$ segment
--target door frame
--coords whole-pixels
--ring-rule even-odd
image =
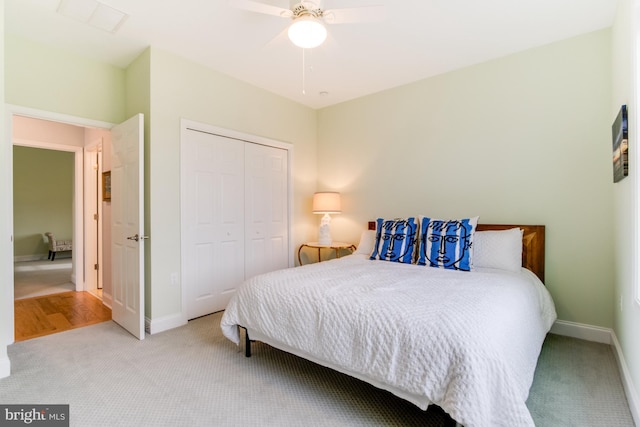
[[[4,160],[0,160],[0,167],[5,168],[9,171],[9,180],[8,184],[9,190],[8,210],[9,222],[7,226],[12,236],[10,256],[13,257],[13,152],[12,148],[14,144],[13,131],[13,117],[17,115],[37,119],[69,124],[84,127],[90,127],[110,130],[115,124],[58,113],[10,104],[5,104],[5,142],[8,146],[6,150],[8,154]],[[73,261],[74,265],[76,289],[78,291],[84,290],[84,231],[83,209],[84,201],[83,190],[83,169],[84,165],[83,154],[84,147],[69,146],[47,143],[39,143],[31,141],[30,147],[52,149],[63,151],[71,151],[75,152],[74,169],[74,222],[73,226],[74,250]],[[7,336],[11,338],[7,344],[15,343],[15,315],[13,309],[14,294],[13,290],[14,286],[13,274],[7,275],[11,279],[4,282],[6,287],[4,295],[11,295],[10,304],[11,315],[10,324],[4,325],[7,329]],[[10,266],[14,262],[12,257]]]
[[[98,289],[101,289],[103,268],[102,249],[102,227],[103,213],[100,208],[102,204],[102,198],[100,180],[102,173],[102,137],[88,143],[84,148],[84,189],[85,205],[91,203],[95,203],[95,210],[91,207],[87,207],[83,212],[84,224],[84,231],[85,235],[83,241],[92,243],[85,245],[84,282],[85,284],[84,290],[89,292],[100,299],[103,300],[98,294]],[[98,270],[92,264],[98,264]],[[97,214],[97,218],[93,218],[93,214]]]
[[[293,220],[293,180],[292,176],[293,166],[293,152],[294,148],[293,144],[211,125],[204,123],[182,118],[180,122],[180,142],[181,150],[180,163],[180,196],[181,217],[185,217],[183,210],[185,209],[183,195],[187,193],[185,187],[187,179],[185,175],[186,167],[183,163],[184,156],[182,155],[183,143],[187,138],[187,132],[190,130],[208,133],[237,140],[287,150],[287,197],[289,202],[287,207],[288,223],[288,267],[294,267],[293,231],[292,233]],[[181,307],[181,320],[184,325],[188,322],[187,309],[186,305],[187,297],[185,274],[185,270],[184,266],[187,265],[186,254],[186,238],[187,234],[186,225],[181,220],[181,236],[180,240],[181,250],[181,271],[180,275],[182,306]]]
[[[12,141],[12,146],[18,146],[74,153],[74,173],[73,190],[72,239],[74,246],[72,253],[72,273],[71,280],[75,285],[76,292],[84,289],[84,239],[82,227],[83,222],[82,213],[82,208],[84,203],[83,188],[83,147],[74,146],[15,138]],[[13,190],[11,196],[12,207],[13,205]]]

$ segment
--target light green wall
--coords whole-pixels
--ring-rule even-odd
[[[125,89],[124,84],[125,71],[117,67],[87,59],[63,50],[30,41],[11,34],[5,34],[5,55],[6,103],[85,118],[113,123],[120,123],[125,119],[124,114]]]
[[[13,184],[14,250],[14,257],[48,255],[48,247],[44,236],[44,232],[51,231],[58,239],[70,239],[73,235],[73,205],[74,153],[32,148],[28,147],[14,146],[13,153]]]
[[[612,223],[612,229],[615,240],[614,262],[615,282],[614,303],[615,309],[615,331],[623,352],[635,389],[635,394],[627,397],[634,400],[637,409],[639,409],[640,383],[640,335],[637,330],[640,323],[640,305],[638,301],[638,249],[636,237],[638,233],[638,163],[640,156],[637,149],[638,145],[637,129],[640,124],[638,120],[637,86],[638,82],[634,81],[635,69],[633,61],[639,59],[633,41],[638,29],[633,27],[639,23],[631,17],[638,12],[633,0],[621,0],[612,33],[613,59],[613,93],[609,114],[612,123],[622,104],[627,104],[629,111],[629,141],[630,153],[629,176],[618,183],[612,184],[614,199],[614,219]]]
[[[149,191],[149,228],[151,235],[149,242],[152,257],[151,272],[152,287],[151,296],[151,318],[161,318],[179,313],[181,309],[180,288],[170,283],[171,274],[180,272],[180,119],[182,118],[290,143],[294,145],[293,174],[293,238],[295,247],[309,238],[313,228],[310,201],[316,185],[316,112],[286,99],[152,47],[150,53],[151,99],[149,157],[149,177],[151,184]]]
[[[546,284],[554,297],[559,319],[607,327],[613,326],[613,242],[610,226],[612,221],[610,81],[610,31],[604,30],[516,54],[324,109],[319,112],[318,162],[319,190],[339,190],[343,195],[343,212],[332,221],[333,238],[355,242],[366,222],[379,216],[391,217],[421,214],[447,218],[479,215],[482,223],[546,224]]]

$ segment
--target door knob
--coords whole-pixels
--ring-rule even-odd
[[[134,236],[130,236],[126,238],[129,240],[133,240],[136,241],[136,242],[140,240],[149,239],[149,236],[138,236],[140,235],[136,233]]]

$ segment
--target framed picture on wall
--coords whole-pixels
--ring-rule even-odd
[[[628,127],[627,110],[626,105],[623,104],[612,126],[613,150],[613,175],[614,183],[618,182],[628,175]]]
[[[111,171],[107,171],[102,173],[102,197],[103,201],[111,201]]]

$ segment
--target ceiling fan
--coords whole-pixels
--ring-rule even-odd
[[[325,24],[336,24],[379,21],[384,18],[385,10],[384,6],[366,6],[354,8],[328,9],[322,9],[320,0],[310,1],[290,0],[290,8],[286,9],[252,0],[229,0],[230,5],[237,8],[253,12],[276,16],[293,20],[288,30],[289,39],[297,46],[306,49],[317,47],[325,41],[327,34]]]

